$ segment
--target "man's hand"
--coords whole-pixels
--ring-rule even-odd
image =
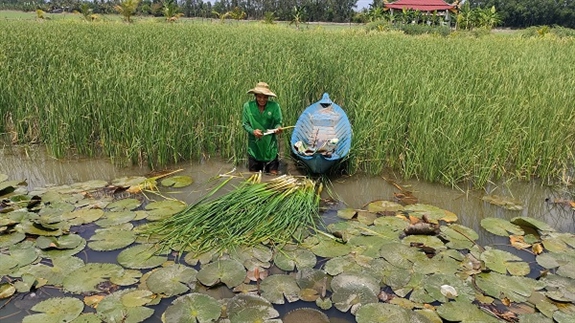
[[[281,134],[283,130],[280,126],[279,128],[275,129],[275,134]]]
[[[261,130],[259,129],[255,129],[253,133],[255,137],[259,139],[260,138],[264,135],[263,134]]]

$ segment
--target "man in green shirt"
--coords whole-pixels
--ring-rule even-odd
[[[258,82],[255,87],[247,92],[249,94],[254,94],[254,99],[247,102],[243,105],[242,126],[248,134],[248,165],[249,171],[264,171],[274,175],[278,173],[279,166],[278,143],[276,134],[281,133],[282,119],[281,108],[277,102],[268,100],[271,97],[278,97],[269,88],[268,84],[264,82]]]

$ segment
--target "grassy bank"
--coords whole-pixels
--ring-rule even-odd
[[[354,130],[350,170],[378,174],[388,167],[401,171],[406,176],[450,183],[469,178],[479,185],[503,175],[556,177],[573,165],[575,133],[575,91],[575,43],[573,39],[527,38],[494,35],[481,38],[457,37],[408,37],[398,34],[366,33],[360,29],[330,31],[319,28],[303,32],[278,25],[249,24],[162,23],[152,20],[131,25],[110,22],[93,24],[70,20],[37,22],[0,20],[0,103],[1,115],[0,132],[9,133],[18,143],[45,142],[57,157],[73,151],[85,155],[104,154],[118,159],[159,165],[217,155],[237,163],[245,162],[246,136],[240,125],[242,103],[251,97],[245,92],[259,81],[267,81],[278,95],[284,111],[285,125],[293,125],[303,109],[326,92],[347,111]],[[288,136],[283,136],[283,156],[288,156]]]

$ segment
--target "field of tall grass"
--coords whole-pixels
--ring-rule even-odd
[[[149,164],[158,167],[179,161],[218,156],[235,163],[244,163],[246,159],[246,135],[240,125],[242,104],[252,97],[245,92],[259,81],[266,81],[277,94],[284,113],[285,125],[293,125],[305,107],[319,99],[324,91],[348,113],[354,132],[348,171],[377,174],[391,168],[409,177],[452,184],[468,179],[478,186],[502,176],[557,178],[574,167],[575,154],[575,40],[549,37],[528,38],[492,35],[479,38],[453,35],[448,37],[420,36],[414,37],[393,33],[366,33],[362,28],[333,31],[317,28],[299,31],[284,25],[199,23],[158,23],[155,19],[130,25],[121,23],[89,23],[78,20],[42,21],[0,20],[0,131],[18,143],[44,142],[58,158],[71,153],[91,156],[103,154],[115,160]],[[283,157],[289,157],[289,132],[282,139]]]

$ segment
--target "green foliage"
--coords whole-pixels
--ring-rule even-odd
[[[277,19],[277,18],[274,13],[275,12],[265,12],[264,17],[263,23],[268,24],[275,24],[275,22]]]
[[[448,36],[451,32],[449,27],[445,26],[433,26],[418,24],[408,24],[404,25],[399,25],[395,26],[395,29],[402,30],[405,34],[410,35],[415,35],[430,34],[444,36]]]
[[[114,6],[114,8],[123,18],[127,23],[131,23],[132,21],[132,16],[134,16],[141,0],[122,0],[118,5]]]

